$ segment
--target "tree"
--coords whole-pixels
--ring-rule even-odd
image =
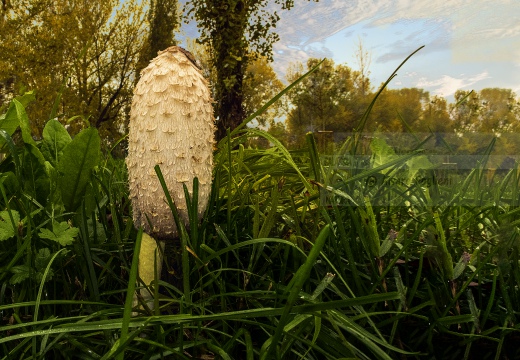
[[[135,76],[135,67],[145,33],[143,6],[132,0],[121,3],[117,0],[96,0],[88,2],[81,0],[11,0],[9,9],[3,12],[0,33],[0,82],[13,78],[15,93],[22,93],[27,90],[36,90],[37,100],[28,110],[33,133],[37,135],[41,134],[43,125],[50,116],[66,121],[79,114],[84,121],[74,121],[70,124],[75,132],[86,124],[100,128],[104,139],[114,139],[123,134]]]
[[[507,155],[517,154],[520,148],[517,138],[517,134],[519,129],[520,115],[520,105],[515,93],[511,89],[493,88],[487,88],[480,90],[479,94],[481,105],[477,130],[483,134],[492,134],[497,140],[493,149],[495,155],[501,155],[503,161]],[[489,142],[492,137],[488,135]],[[496,166],[500,164],[492,164],[492,166]],[[497,157],[494,161],[498,161]]]
[[[481,103],[479,94],[473,91],[457,90],[454,95],[455,103],[450,105],[450,113],[457,132],[472,132],[476,131],[476,126],[478,126],[478,120],[481,108]]]
[[[271,120],[269,124],[270,124],[268,131],[268,133],[274,137],[278,140],[286,147],[289,145],[288,138],[288,133],[286,128],[283,122],[279,122],[273,121]]]
[[[278,78],[267,57],[263,56],[258,56],[248,63],[244,76],[243,85],[243,103],[245,116],[249,116],[259,109],[281,91],[284,89],[284,85]],[[188,38],[187,43],[187,48],[195,57],[204,75],[211,85],[211,88],[214,92],[216,80],[216,69],[211,64],[210,54],[211,50],[208,46],[198,43],[194,40]],[[257,124],[264,126],[282,115],[283,112],[280,100],[273,104],[262,114],[256,117]],[[213,95],[215,99],[215,94],[213,91]]]
[[[281,91],[284,89],[284,85],[278,78],[270,64],[267,57],[263,56],[257,56],[254,60],[250,61],[245,72],[243,86],[243,101],[245,116],[249,116],[259,109]],[[281,116],[281,103],[278,101],[270,106],[264,113],[256,117],[256,121],[261,125],[265,125],[272,122],[277,118]]]
[[[358,70],[354,72],[354,82],[362,95],[367,96],[371,91],[370,79],[369,78],[370,73],[369,69],[371,62],[371,54],[366,50],[360,37],[359,36],[356,48],[356,52],[355,56],[358,67]]]
[[[333,132],[337,135],[352,132],[362,115],[365,108],[359,103],[366,103],[367,97],[362,95],[354,82],[354,73],[347,65],[336,65],[331,59],[325,59],[319,68],[304,79],[294,88],[288,94],[289,107],[286,120],[288,130],[291,135],[291,140],[293,144],[303,143],[303,135],[307,132]],[[288,71],[287,79],[291,83],[304,73],[303,65],[295,64]],[[308,70],[313,68],[321,61],[317,59],[309,59],[306,66]]]
[[[417,130],[423,132],[445,133],[453,131],[453,125],[448,110],[448,104],[446,99],[440,96],[436,95],[429,98],[427,103],[423,110],[423,115],[422,120],[416,127]]]
[[[215,98],[214,84],[216,83],[216,70],[212,63],[211,58],[211,47],[207,44],[203,44],[199,42],[195,39],[187,38],[186,41],[186,49],[191,52],[196,59],[202,71],[205,78],[210,82],[210,86],[212,93],[212,97]]]
[[[146,42],[144,43],[137,67],[138,75],[142,69],[148,65],[151,60],[157,56],[158,52],[166,49],[171,46],[177,45],[175,38],[175,32],[179,26],[179,20],[177,14],[178,4],[178,0],[151,0],[147,18],[149,25],[149,31]]]
[[[480,115],[480,130],[484,132],[492,132],[499,133],[510,132],[514,130],[518,130],[518,123],[520,119],[520,106],[516,98],[516,94],[511,89],[491,88],[484,88],[479,93],[482,105]]]
[[[240,124],[246,115],[243,105],[244,98],[243,89],[243,82],[248,62],[258,54],[272,60],[272,45],[280,38],[272,30],[280,19],[276,12],[270,12],[264,8],[270,1],[266,0],[192,0],[187,3],[189,16],[196,19],[201,32],[200,42],[209,44],[212,52],[211,56],[212,64],[216,70],[215,97],[217,101],[215,105],[217,124],[217,139],[223,138],[228,128],[233,129]],[[291,9],[294,5],[294,0],[274,0],[274,3],[281,5],[283,9]]]
[[[415,130],[427,131],[421,125],[424,104],[428,103],[430,94],[422,89],[414,88],[390,89],[386,88],[381,94],[377,100],[369,116],[365,131],[371,131],[378,130],[392,133],[405,131],[407,126]]]

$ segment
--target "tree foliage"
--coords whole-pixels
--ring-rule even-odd
[[[89,125],[100,128],[105,139],[118,137],[124,133],[126,116],[131,97],[135,67],[140,50],[145,29],[143,5],[133,0],[122,3],[117,0],[96,0],[87,2],[78,0],[12,0],[2,9],[0,27],[0,83],[12,82],[10,97],[28,90],[36,90],[38,99],[28,110],[33,134],[40,136],[44,124],[51,116],[65,122],[78,115],[71,123],[73,130]]]
[[[268,58],[264,56],[259,56],[249,62],[245,72],[243,86],[243,95],[245,116],[249,116],[260,108],[277,94],[284,89],[284,85],[279,79],[269,62]],[[282,115],[281,103],[278,101],[272,105],[262,114],[256,117],[257,122],[261,125],[265,125],[273,121]]]
[[[284,85],[277,75],[267,57],[263,56],[257,56],[248,62],[243,81],[243,104],[245,116],[251,115],[284,89]],[[188,38],[187,43],[187,48],[195,57],[204,75],[209,82],[213,92],[212,95],[216,99],[215,89],[216,85],[216,70],[211,61],[211,50],[208,45],[201,44],[194,40]],[[283,110],[280,100],[272,105],[262,114],[256,117],[257,124],[264,126],[272,121],[283,116]]]
[[[279,124],[271,122],[270,132],[282,137],[290,146],[297,147],[304,145],[304,134],[310,131],[315,133],[319,144],[325,142],[340,141],[353,131],[374,132],[392,134],[387,139],[394,147],[404,150],[413,148],[414,145],[403,142],[402,133],[412,132],[423,139],[433,134],[433,140],[428,146],[434,146],[436,152],[445,153],[477,154],[485,151],[492,139],[496,138],[494,153],[503,155],[504,159],[510,154],[516,154],[520,149],[520,143],[516,138],[516,134],[520,129],[520,103],[515,93],[511,89],[488,88],[477,91],[458,90],[455,94],[453,103],[448,103],[447,99],[437,95],[431,96],[427,90],[416,88],[384,89],[379,95],[362,130],[358,126],[366,109],[375,96],[371,88],[366,66],[360,66],[361,70],[354,71],[345,65],[337,65],[331,60],[326,59],[318,70],[308,76],[289,93],[285,128]],[[319,59],[309,59],[305,69],[302,64],[296,63],[289,69],[287,79],[293,81],[318,63]]]
[[[511,89],[491,88],[486,88],[477,92],[460,90],[455,93],[455,104],[450,105],[455,131],[460,140],[458,148],[461,152],[468,153],[483,151],[489,143],[492,137],[496,138],[494,153],[499,154],[516,154],[520,149],[520,144],[516,135],[520,129],[520,102],[516,95]]]
[[[406,131],[408,126],[416,131],[425,132],[429,132],[427,125],[424,123],[422,118],[424,105],[429,102],[429,93],[423,89],[413,88],[391,89],[387,88],[382,92],[375,105],[371,113],[365,130],[370,131],[377,130],[385,132],[397,132]]]
[[[303,80],[288,94],[289,102],[287,117],[287,127],[293,143],[301,143],[305,133],[309,131],[317,132],[332,131],[339,135],[353,132],[368,103],[369,97],[363,95],[364,88],[370,85],[367,81],[354,81],[362,75],[345,65],[336,65],[332,60],[326,59],[319,68]],[[317,59],[309,59],[305,70],[302,64],[295,64],[288,72],[287,78],[289,82],[296,80],[305,72],[315,67],[321,61]],[[357,86],[363,83],[363,88]]]
[[[244,77],[248,62],[258,54],[272,60],[272,45],[280,38],[273,30],[280,18],[277,12],[270,12],[266,7],[270,0],[190,0],[187,5],[188,15],[196,20],[201,31],[199,42],[210,44],[212,64],[216,70],[215,96],[216,100],[216,114],[218,121],[217,139],[225,136],[227,128],[235,128],[244,118],[246,113],[243,106],[244,99],[243,88]],[[281,5],[282,9],[287,10],[294,6],[294,0],[274,0],[275,4]]]

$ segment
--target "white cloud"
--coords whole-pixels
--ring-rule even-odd
[[[322,42],[327,38],[345,29],[361,23],[371,26],[383,26],[400,22],[410,23],[410,34],[398,42],[387,45],[384,52],[377,62],[384,62],[403,58],[410,53],[411,44],[428,45],[423,53],[441,50],[454,50],[454,61],[477,61],[494,60],[511,61],[511,50],[520,47],[520,7],[517,0],[500,0],[492,2],[488,0],[362,0],[353,1],[338,0],[321,0],[317,3],[311,2],[307,3],[297,2],[292,10],[279,12],[281,19],[276,30],[285,44],[299,46],[304,52],[308,44]],[[426,21],[425,27],[419,31],[413,24],[417,21]]]
[[[363,40],[372,55],[371,74],[377,84],[384,80],[394,67],[421,45],[426,45],[400,72],[410,71],[399,79],[403,86],[424,86],[433,93],[448,96],[457,89],[470,86],[492,75],[494,84],[487,80],[478,85],[503,86],[514,89],[520,95],[520,72],[520,17],[519,0],[320,0],[319,2],[309,1],[295,1],[295,6],[289,11],[282,11],[274,1],[269,2],[269,11],[277,11],[280,17],[275,31],[282,39],[274,45],[274,68],[281,78],[285,76],[288,65],[295,62],[305,63],[309,57],[334,57],[350,64],[355,56],[354,44],[358,35],[369,34]],[[455,75],[463,71],[478,75],[471,76]],[[325,41],[336,33],[334,40],[326,43],[330,48],[325,48]],[[429,78],[417,79],[427,73]],[[429,80],[438,75],[437,80]],[[395,82],[391,85],[401,86]]]
[[[460,78],[455,78],[444,74],[441,78],[434,80],[428,80],[425,78],[420,78],[416,85],[417,87],[432,91],[433,94],[442,96],[447,97],[453,95],[458,90],[466,88],[471,86],[481,81],[490,77],[487,71],[483,72],[470,77],[465,77],[462,73]]]

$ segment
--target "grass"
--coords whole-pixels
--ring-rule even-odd
[[[366,154],[356,133],[332,154],[319,154],[312,134],[307,135],[307,148],[289,152],[277,140],[261,130],[239,127],[217,145],[211,201],[200,225],[193,216],[169,260],[170,280],[156,283],[157,305],[154,311],[140,310],[138,317],[130,317],[136,275],[136,254],[142,234],[133,227],[124,162],[96,152],[96,133],[91,130],[72,140],[54,122],[40,144],[32,144],[26,134],[16,141],[15,129],[0,130],[7,157],[0,165],[0,315],[0,359],[54,358],[59,359],[181,359],[204,358],[237,359],[505,359],[517,358],[520,269],[518,260],[519,189],[520,173],[517,166],[488,186],[484,165],[493,143],[476,168],[444,185],[438,180],[439,170],[429,166],[421,147],[429,140],[420,138],[415,149],[399,155],[382,139],[373,139]],[[26,119],[23,108],[15,103],[4,117],[18,121],[23,136]],[[68,159],[87,145],[96,161],[78,164]],[[273,145],[268,149],[247,148],[248,138],[263,136]],[[191,214],[196,214],[196,195],[187,201]]]

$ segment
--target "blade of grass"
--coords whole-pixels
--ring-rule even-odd
[[[178,230],[180,235],[181,245],[182,271],[183,283],[184,299],[187,304],[191,304],[191,291],[189,273],[190,275],[189,254],[187,249],[189,240],[189,237],[183,222],[180,219],[179,213],[174,201],[171,196],[165,182],[164,178],[160,169],[159,164],[154,167],[156,173],[164,192],[169,206],[172,212],[173,217]]]
[[[121,333],[117,347],[114,345],[115,348],[119,347],[119,345],[123,346],[127,340],[129,327],[130,322],[132,313],[132,307],[135,290],[135,285],[137,280],[137,276],[139,259],[139,253],[141,246],[143,231],[141,227],[138,232],[134,248],[134,253],[131,267],[130,271],[128,287],[126,294],[124,309],[121,327]],[[118,360],[124,360],[124,350],[115,358]]]
[[[298,297],[300,291],[304,284],[308,279],[311,271],[324,245],[330,234],[331,229],[330,225],[326,225],[321,231],[314,244],[305,262],[298,270],[289,284],[287,289],[288,293],[287,303],[284,307],[284,311],[280,319],[274,335],[270,338],[271,342],[267,347],[267,349],[263,348],[260,357],[261,360],[270,359],[282,335],[285,326],[288,320],[292,308]]]
[[[248,117],[236,128],[232,131],[230,135],[234,136],[250,122],[260,115],[266,110],[275,102],[281,97],[289,91],[306,77],[318,69],[321,65],[325,59],[323,59],[313,68],[304,74],[270,100],[263,106]],[[220,142],[218,145],[220,148]],[[226,140],[229,141],[229,139]]]
[[[41,299],[45,282],[50,271],[52,264],[59,254],[67,250],[66,248],[62,248],[62,249],[56,252],[50,260],[45,269],[39,288],[35,304],[34,316],[34,320],[35,324],[33,328],[37,331],[37,324]],[[37,346],[36,342],[37,338],[36,336],[32,338],[33,344],[33,358],[37,359],[36,358],[36,352]],[[45,347],[44,345],[42,341],[41,348],[42,352]],[[41,357],[44,354],[40,354]]]

